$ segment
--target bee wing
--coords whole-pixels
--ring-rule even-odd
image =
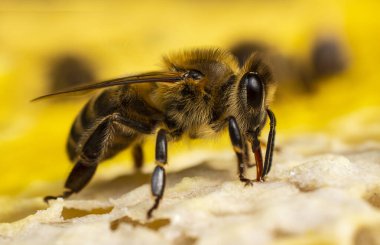
[[[175,72],[151,72],[149,73],[139,74],[139,75],[123,77],[109,80],[97,83],[80,86],[65,90],[56,92],[49,94],[44,95],[33,99],[32,102],[58,95],[73,93],[82,91],[86,91],[98,89],[115,86],[139,83],[160,82],[168,83],[172,83],[180,81],[184,79],[185,73]]]

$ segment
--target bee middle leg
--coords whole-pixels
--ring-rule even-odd
[[[245,164],[244,159],[245,161],[244,152],[244,148],[247,148],[243,144],[243,140],[238,126],[235,118],[234,117],[230,117],[228,123],[229,121],[229,133],[232,145],[235,152],[237,156],[238,162],[238,167],[239,177],[240,181],[245,183],[245,185],[252,185],[253,181],[245,177]]]
[[[167,164],[167,138],[165,129],[160,129],[157,134],[155,152],[155,156],[156,166],[152,175],[151,182],[151,190],[152,194],[155,198],[155,202],[153,206],[148,210],[147,214],[147,218],[150,219],[154,210],[158,208],[161,199],[162,199],[164,192],[166,181],[166,175],[164,166]]]

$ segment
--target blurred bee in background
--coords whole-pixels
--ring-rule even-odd
[[[268,62],[270,63],[273,70],[273,75],[277,81],[280,77],[282,82],[279,85],[279,97],[285,91],[284,87],[292,87],[292,91],[307,92],[314,92],[317,83],[324,79],[344,72],[348,67],[348,58],[342,44],[338,40],[338,39],[331,36],[317,37],[311,48],[309,56],[305,58],[301,58],[294,56],[285,56],[274,49],[258,41],[242,41],[236,44],[231,47],[231,52],[238,59],[240,67],[241,65],[242,67],[250,55],[256,52],[260,52],[268,58]]]
[[[67,150],[70,160],[75,164],[65,184],[66,191],[60,196],[47,196],[45,201],[59,197],[66,198],[84,188],[92,178],[100,162],[113,156],[126,148],[131,147],[135,166],[139,168],[143,163],[142,143],[146,136],[156,134],[155,159],[156,165],[151,180],[151,190],[156,201],[146,214],[149,219],[153,211],[157,208],[163,196],[166,180],[165,167],[167,163],[167,142],[180,140],[184,134],[193,139],[215,135],[228,128],[230,139],[237,157],[239,180],[250,186],[255,181],[245,177],[245,170],[249,163],[249,154],[251,149],[255,157],[257,173],[256,181],[263,181],[271,168],[274,145],[276,120],[273,113],[268,107],[274,95],[276,84],[270,69],[258,54],[251,54],[240,68],[232,53],[216,49],[196,49],[189,51],[185,51],[164,57],[165,70],[120,78],[99,83],[82,86],[72,89],[39,97],[35,100],[56,95],[94,89],[107,88],[86,104],[73,123],[67,144]],[[270,130],[267,142],[265,160],[263,161],[259,138],[262,129],[266,123],[268,117],[270,121]]]
[[[345,71],[348,67],[349,63],[347,55],[342,45],[337,38],[326,36],[322,37],[318,37],[314,43],[311,51],[310,58],[310,65],[312,68],[312,77],[315,79],[321,79],[338,74]]]
[[[53,58],[49,63],[48,72],[47,76],[49,83],[49,91],[52,92],[59,91],[70,87],[82,85],[87,83],[90,81],[95,81],[96,77],[95,70],[87,60],[79,55],[75,54],[60,54]]]

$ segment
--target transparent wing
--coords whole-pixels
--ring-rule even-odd
[[[68,94],[82,91],[86,91],[98,89],[115,86],[125,85],[129,84],[144,83],[156,82],[171,83],[178,82],[185,79],[185,72],[151,72],[137,75],[118,78],[105,81],[76,87],[69,89],[48,94],[35,98],[31,100],[32,102],[51,97],[58,95]]]

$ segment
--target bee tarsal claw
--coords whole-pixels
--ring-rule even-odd
[[[45,196],[43,199],[43,200],[45,203],[49,203],[50,200],[55,200],[63,196]]]
[[[240,181],[244,183],[245,187],[249,186],[253,186],[254,180],[253,180],[246,178],[240,178]]]

